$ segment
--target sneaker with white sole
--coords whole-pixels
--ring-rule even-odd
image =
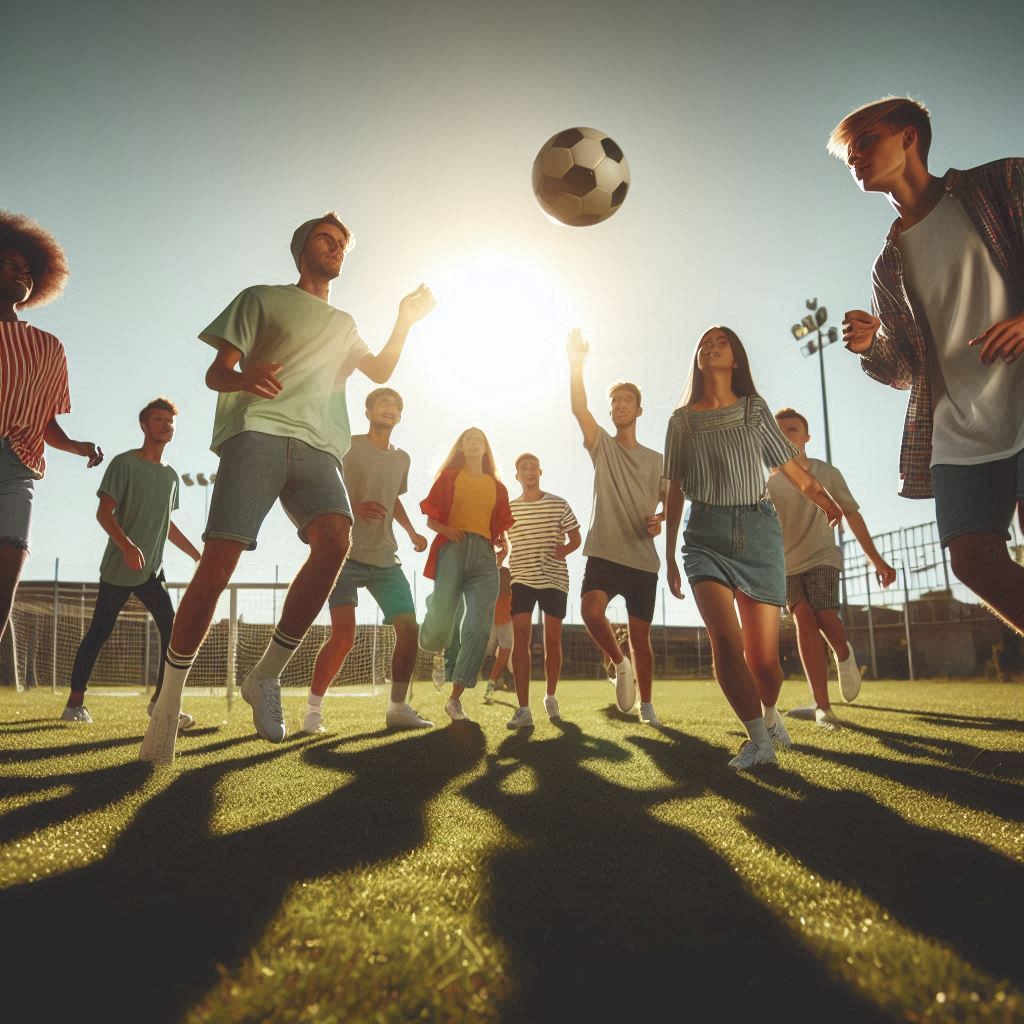
[[[792,747],[792,741],[782,721],[781,716],[776,712],[774,724],[767,726],[767,730],[774,746],[779,746],[787,748]]]
[[[306,712],[303,719],[301,727],[301,732],[312,735],[325,734],[327,731],[322,722],[322,715],[320,711],[311,709]]]
[[[157,710],[151,717],[139,751],[139,760],[158,766],[166,766],[173,764],[175,753],[175,742],[178,730],[178,712],[174,711],[168,713]]]
[[[628,658],[624,658],[616,667],[616,702],[620,711],[628,713],[634,708],[637,698],[635,675],[631,664]]]
[[[506,724],[506,728],[510,730],[516,730],[535,726],[531,709],[528,707],[518,707],[512,717]]]
[[[544,708],[550,720],[561,719],[559,706],[556,696],[550,695],[544,698]]]
[[[194,717],[184,712],[179,712],[178,719],[178,731],[180,732],[189,729],[194,725],[195,721]],[[152,700],[147,706],[147,712],[150,718],[153,716],[156,705],[156,700]]]
[[[93,720],[87,709],[83,704],[75,707],[65,706],[61,716],[61,721],[72,722],[76,722],[86,724],[93,724]]]
[[[836,657],[836,664],[839,680],[840,688],[844,701],[851,702],[855,700],[860,693],[862,682],[860,673],[852,645],[848,644],[848,655],[846,660],[841,662]]]
[[[445,711],[453,721],[471,721],[470,717],[464,710],[459,699],[449,698],[445,705]]]
[[[253,723],[258,734],[265,739],[274,743],[282,742],[286,734],[286,730],[281,703],[280,684],[277,678],[257,680],[250,676],[243,683],[240,689],[243,699],[252,707]]]
[[[434,724],[420,715],[406,702],[394,707],[389,707],[386,712],[385,724],[387,728],[408,730],[432,728]]]
[[[639,720],[644,724],[658,726],[662,725],[656,714],[652,703],[646,702],[641,702],[639,710]]]
[[[761,765],[777,765],[777,760],[773,746],[769,744],[765,745],[760,745],[751,740],[747,740],[743,744],[738,754],[729,761],[728,765],[737,770],[746,770]]]
[[[824,728],[835,729],[841,728],[841,723],[831,708],[827,709],[815,708],[815,721],[817,725]]]
[[[797,720],[814,721],[816,716],[817,708],[814,704],[810,706],[795,708],[785,712],[786,716]]]

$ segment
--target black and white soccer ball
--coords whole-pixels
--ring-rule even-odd
[[[607,219],[620,208],[626,197],[630,182],[629,168],[623,152],[616,142],[603,132],[592,128],[577,127],[560,131],[542,146],[533,164],[533,189],[539,204],[550,216],[570,226],[589,226]]]

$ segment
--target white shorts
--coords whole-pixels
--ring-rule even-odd
[[[486,652],[489,655],[493,654],[498,647],[505,649],[511,649],[513,646],[513,629],[511,621],[502,624],[492,623],[487,645]]]

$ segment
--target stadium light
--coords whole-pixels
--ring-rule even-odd
[[[823,357],[823,349],[838,340],[840,331],[835,327],[825,328],[828,318],[827,308],[819,305],[816,297],[805,301],[805,307],[812,312],[790,328],[793,338],[799,342],[805,338],[809,338],[799,349],[806,358],[818,354],[822,399],[825,439],[826,461],[831,464],[831,447],[826,384]]]
[[[194,474],[195,480],[192,473],[181,473],[180,478],[183,484],[187,487],[191,487],[197,485],[203,489],[204,497],[204,521],[208,514],[209,498],[208,500],[209,487],[214,484],[217,478],[217,473],[210,473],[208,478],[204,472],[198,472]]]

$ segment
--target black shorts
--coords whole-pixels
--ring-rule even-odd
[[[534,609],[538,604],[544,614],[563,621],[567,611],[567,593],[555,588],[534,588],[523,584],[513,583],[511,590],[511,615],[528,613],[532,615]]]
[[[653,621],[657,597],[658,574],[623,565],[597,557],[587,557],[581,593],[584,595],[591,591],[603,591],[610,600],[617,596],[624,598],[628,615],[648,623]]]

